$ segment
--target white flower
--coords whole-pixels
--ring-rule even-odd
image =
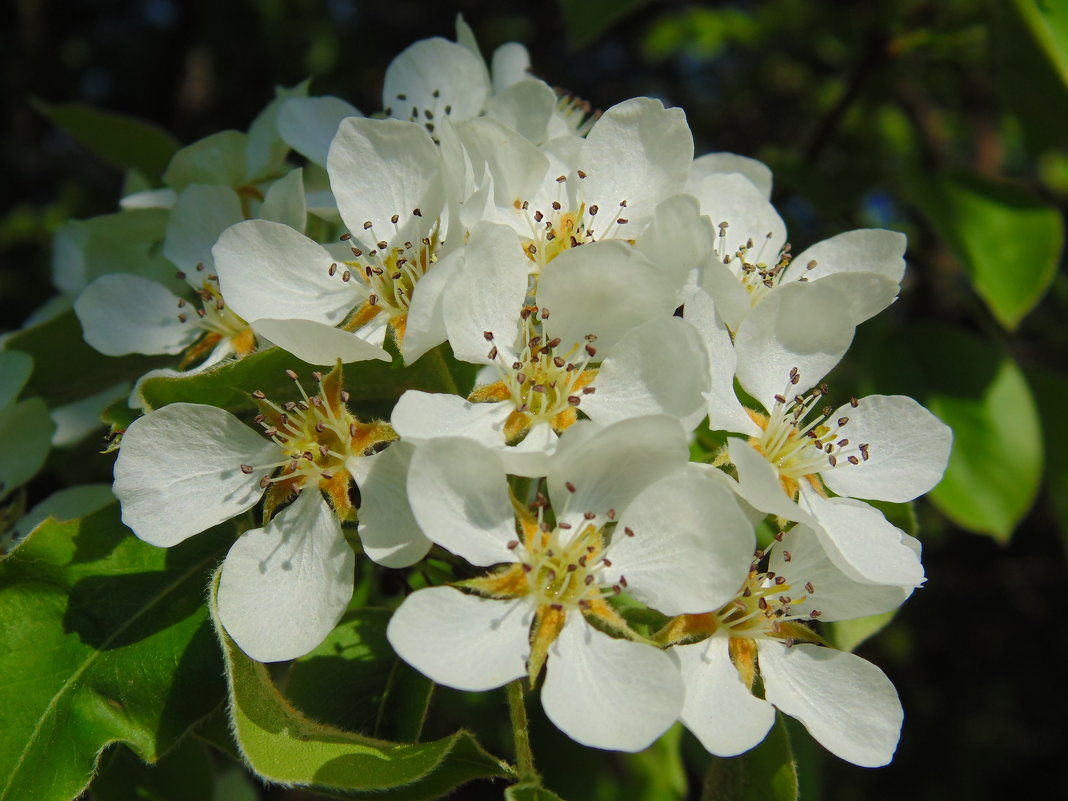
[[[672,288],[638,250],[619,242],[596,243],[564,253],[547,266],[540,278],[535,305],[527,295],[527,276],[515,233],[505,226],[483,223],[474,230],[461,267],[448,288],[444,303],[451,313],[446,323],[454,353],[466,361],[492,365],[499,380],[490,377],[467,398],[411,391],[403,395],[393,413],[392,424],[404,439],[418,440],[439,436],[469,436],[498,451],[511,474],[542,475],[558,435],[577,420],[580,409],[597,422],[606,423],[647,414],[673,414],[691,429],[703,418],[708,366],[703,345],[694,327],[672,315],[675,304]]]
[[[681,720],[712,754],[734,757],[761,742],[774,721],[774,707],[800,720],[814,737],[836,755],[857,765],[873,767],[889,763],[897,745],[903,714],[895,689],[879,668],[854,655],[818,645],[819,638],[799,621],[814,619],[833,621],[874,614],[895,608],[908,596],[908,590],[854,583],[828,561],[813,531],[798,525],[773,544],[766,569],[759,568],[760,552],[736,597],[716,612],[677,618],[669,627],[667,639],[683,643],[706,636],[696,643],[674,646],[687,690]],[[763,686],[763,699],[753,692],[758,674]]]
[[[266,435],[265,439],[222,408],[186,403],[167,405],[136,420],[125,432],[115,467],[114,491],[122,506],[123,521],[144,541],[167,548],[251,508],[265,495],[265,527],[244,533],[231,548],[224,564],[219,594],[221,619],[237,643],[252,657],[266,662],[297,657],[317,645],[339,619],[351,595],[353,556],[338,522],[356,516],[349,493],[355,479],[362,491],[361,533],[368,556],[388,566],[405,566],[421,559],[430,545],[416,527],[404,494],[404,477],[411,450],[393,445],[370,457],[373,448],[395,437],[385,424],[359,422],[346,408],[339,369],[321,378],[320,392],[309,397],[300,386],[301,400],[278,406],[256,392],[262,413],[256,418]],[[275,516],[275,510],[295,496],[295,500]]]
[[[646,416],[599,429],[589,422],[572,427],[562,438],[547,478],[547,496],[528,510],[511,499],[504,468],[496,454],[467,439],[437,439],[419,446],[412,461],[408,490],[417,520],[429,538],[478,566],[496,566],[487,576],[459,583],[469,593],[448,586],[422,590],[408,597],[389,623],[388,638],[400,656],[435,681],[460,689],[486,690],[527,675],[533,683],[546,667],[542,703],[550,719],[574,740],[595,747],[632,751],[647,747],[677,716],[681,701],[677,670],[667,655],[636,635],[605,597],[626,590],[632,597],[671,614],[720,604],[734,592],[728,580],[747,564],[753,543],[752,528],[729,492],[706,477],[685,471],[687,455],[683,430],[670,418]],[[546,509],[553,508],[555,525],[548,524]],[[714,533],[706,523],[712,519],[719,521]]]
[[[224,232],[213,250],[223,291],[232,307],[252,324],[254,330],[300,358],[314,364],[388,357],[380,347],[388,326],[408,363],[445,339],[438,296],[449,275],[444,238],[445,186],[441,153],[429,134],[413,122],[350,118],[343,120],[329,152],[328,167],[339,213],[352,233],[344,235],[346,255],[339,256],[289,227],[260,221],[241,222]]]

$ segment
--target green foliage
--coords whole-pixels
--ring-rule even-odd
[[[876,384],[880,390],[914,395],[954,430],[954,442],[945,478],[929,496],[946,516],[966,529],[1006,542],[1034,501],[1040,485],[1043,461],[1041,424],[1032,394],[1017,364],[997,346],[948,326],[919,326],[878,345],[880,356],[876,364]]]
[[[248,393],[257,388],[273,399],[287,399],[295,391],[285,371],[292,368],[304,377],[310,377],[311,370],[295,357],[278,348],[269,348],[244,359],[226,362],[203,372],[188,375],[151,377],[141,384],[140,393],[146,411],[177,402],[205,403],[229,409],[252,408]],[[457,362],[438,348],[428,353],[406,369],[395,363],[368,361],[344,365],[345,383],[354,406],[361,411],[388,416],[396,399],[407,389],[419,389],[430,392],[465,391],[470,389],[477,366]]]
[[[33,356],[35,368],[25,389],[26,394],[39,396],[51,407],[67,404],[97,393],[122,381],[132,381],[149,370],[173,362],[173,357],[154,357],[135,355],[120,357],[109,357],[99,353],[84,341],[80,324],[71,309],[42,323],[14,333],[5,342],[5,348],[21,351]]]
[[[506,788],[504,795],[505,801],[564,801],[558,795],[537,784],[527,783],[521,783]]]
[[[410,801],[435,798],[474,778],[512,776],[509,766],[485,752],[470,733],[462,730],[442,739],[420,744],[400,744],[377,739],[313,721],[294,708],[274,685],[265,666],[248,658],[223,631],[216,618],[216,629],[223,649],[230,692],[230,722],[245,761],[261,777],[270,781],[302,786],[371,793],[376,798]],[[320,686],[318,690],[336,701],[332,687]]]
[[[121,170],[134,169],[144,176],[158,179],[181,144],[172,135],[156,125],[126,115],[103,111],[80,103],[51,104],[41,100],[31,100],[31,106],[84,146],[94,155],[106,163]]]
[[[1034,391],[1043,422],[1046,459],[1045,481],[1054,516],[1060,530],[1063,545],[1068,551],[1068,446],[1068,418],[1064,413],[1064,404],[1068,394],[1068,377],[1050,370],[1036,370],[1028,373],[1028,378]]]
[[[154,762],[167,752],[190,726],[220,703],[224,691],[218,654],[203,601],[207,578],[232,535],[226,527],[204,534],[168,551],[142,543],[120,524],[117,506],[113,505],[83,520],[66,523],[47,522],[0,562],[0,670],[0,706],[4,711],[4,724],[0,729],[0,800],[66,801],[78,795],[90,780],[102,750],[110,743],[124,742],[144,761]]]
[[[318,647],[294,663],[285,686],[285,695],[301,712],[318,721],[380,738],[413,743],[419,739],[433,684],[398,658],[386,638],[386,628],[391,614],[388,610],[366,608],[350,611]],[[330,687],[330,693],[323,693],[324,687]]]
[[[166,754],[154,765],[147,765],[136,757],[130,750],[122,746],[113,747],[101,760],[99,773],[92,782],[91,791],[95,801],[129,801],[134,798],[140,801],[205,801],[213,796],[214,770],[206,745],[191,738],[184,738],[176,747]]]
[[[845,651],[853,651],[868,639],[882,630],[894,617],[898,610],[894,609],[880,614],[847,620],[837,621],[826,624],[824,628],[825,635],[833,647]]]
[[[644,5],[647,0],[559,0],[565,24],[572,47],[577,49],[591,43],[610,27],[624,17]]]
[[[1013,331],[1025,315],[1032,310],[1047,290],[1059,264],[1064,245],[1064,226],[1062,217],[1057,209],[1036,199],[1019,187],[982,178],[973,174],[953,174],[920,180],[914,188],[914,199],[926,218],[966,267],[974,287],[1002,326]]]
[[[713,757],[711,765],[705,777],[702,801],[795,801],[799,798],[797,768],[788,734],[780,715],[763,742],[748,752],[732,758]]]

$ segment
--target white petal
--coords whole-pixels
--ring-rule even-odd
[[[514,517],[505,473],[495,453],[470,440],[450,437],[429,440],[418,445],[413,456],[408,477],[409,498],[415,517],[423,531],[431,540],[476,565],[484,566],[516,560],[506,544],[516,538]]]
[[[735,596],[747,575],[755,544],[754,531],[731,492],[725,487],[697,474],[685,473],[658,481],[641,492],[622,514],[610,547],[611,575],[621,574],[627,578],[627,590],[639,600],[668,615],[705,612],[719,608]]]
[[[218,592],[219,617],[228,633],[247,655],[261,662],[282,661],[302,656],[320,644],[338,622],[352,596],[355,556],[334,513],[316,490],[304,491],[264,528],[247,531],[232,546],[222,566]]]
[[[278,461],[278,448],[224,410],[206,405],[178,403],[160,408],[133,422],[125,431],[114,470],[114,490],[122,505],[124,522],[142,539],[154,545],[168,547],[247,510],[257,502],[263,492],[258,482],[273,469],[257,469],[247,475],[241,471],[241,464],[256,466]]]
[[[392,412],[391,425],[405,440],[418,441],[442,437],[461,437],[474,440],[488,447],[504,444],[503,426],[511,410],[511,405],[506,403],[472,403],[457,395],[408,390],[398,400]]]
[[[890,763],[898,742],[903,713],[895,688],[879,668],[855,655],[809,644],[801,644],[787,648],[776,642],[759,641],[759,662],[767,699],[785,713],[800,720],[812,736],[838,757],[863,767],[876,767]]]
[[[282,104],[278,118],[278,129],[283,140],[299,153],[320,166],[326,166],[329,148],[342,119],[363,116],[356,108],[341,98],[330,96],[306,98],[290,98]]]
[[[676,194],[683,183],[693,157],[693,141],[684,112],[677,108],[665,109],[659,99],[631,98],[608,109],[593,127],[587,136],[578,167],[588,174],[583,186],[587,203],[599,205],[606,215],[616,214],[629,220],[636,226],[648,219],[659,202],[670,195]],[[625,213],[620,211],[620,204],[625,200],[627,204]]]
[[[714,636],[709,639],[692,645],[676,646],[671,650],[680,662],[680,670],[685,686],[685,700],[680,719],[709,752],[722,757],[736,756],[754,747],[764,739],[775,720],[775,711],[771,704],[754,696],[746,687],[729,656],[729,637]]]
[[[83,290],[74,305],[86,342],[104,355],[119,356],[132,353],[155,354],[177,354],[193,343],[203,331],[190,322],[182,323],[179,319],[179,298],[159,283],[136,275],[116,273],[99,277]]]
[[[603,361],[594,382],[597,392],[582,398],[581,409],[592,419],[602,424],[643,415],[667,414],[682,419],[688,418],[701,409],[703,418],[704,395],[709,389],[710,367],[706,350],[697,331],[687,321],[674,317],[665,317],[647,322],[624,335]]]
[[[738,472],[737,492],[744,500],[763,512],[799,522],[809,522],[812,518],[788,497],[781,484],[778,471],[766,458],[744,440],[732,437],[728,439],[728,453]]]
[[[731,431],[750,435],[759,435],[759,429],[746,412],[739,400],[734,388],[734,377],[737,365],[737,355],[730,335],[710,295],[702,289],[694,290],[685,300],[684,318],[698,330],[707,350],[706,361],[709,366],[709,389],[706,397],[709,429]]]
[[[261,218],[283,224],[301,232],[305,230],[307,210],[303,179],[303,169],[296,168],[274,183],[268,191],[258,213]]]
[[[858,325],[889,306],[896,300],[899,292],[899,285],[886,276],[871,272],[840,272],[823,277],[818,283],[825,286],[834,286],[842,298],[854,325]],[[784,280],[783,285],[790,284]]]
[[[685,433],[675,419],[664,416],[630,418],[601,428],[573,425],[561,437],[548,478],[549,496],[560,508],[569,491],[565,485],[570,482],[577,488],[571,499],[568,517],[580,519],[583,513],[591,511],[601,516],[611,509],[622,512],[635,497],[649,485],[681,469],[689,459]]]
[[[417,282],[408,312],[401,349],[405,364],[411,364],[427,352],[447,339],[446,319],[454,316],[455,310],[446,315],[446,308],[450,300],[448,290],[457,274],[464,266],[464,249],[459,249],[451,252],[439,261]]]
[[[3,444],[3,450],[0,454],[0,497],[29,480],[41,469],[48,454],[54,427],[45,404],[40,398],[32,397],[0,409],[0,440]]]
[[[687,182],[687,191],[692,192],[690,186],[697,188],[706,175],[736,173],[741,174],[761,192],[766,199],[770,199],[772,187],[772,172],[766,165],[755,159],[727,152],[706,154],[693,160]]]
[[[339,212],[352,234],[373,246],[381,239],[397,246],[406,241],[418,242],[427,232],[443,206],[443,191],[440,154],[430,136],[419,124],[394,120],[347,118],[341,122],[329,152],[327,167]],[[391,222],[394,215],[398,217],[398,223]],[[422,216],[412,214],[418,208]]]
[[[383,107],[393,116],[400,119],[411,119],[414,107],[419,122],[424,123],[423,110],[431,110],[435,117],[446,117],[445,106],[451,106],[448,116],[455,120],[465,120],[480,114],[490,87],[489,75],[482,58],[463,46],[439,37],[435,37],[416,42],[398,55],[387,68],[383,88]]]
[[[847,306],[833,287],[820,282],[790,284],[773,290],[744,320],[736,333],[735,345],[738,355],[737,377],[742,386],[769,410],[773,404],[773,398],[787,386],[792,367],[798,369],[800,382],[791,389],[793,393],[803,392],[818,383],[842,358],[852,341],[854,328]]]
[[[518,199],[527,199],[534,189],[540,185],[549,167],[549,161],[542,152],[518,132],[507,127],[496,119],[480,118],[456,126],[465,152],[471,161],[474,179],[478,184],[484,181],[487,173],[492,177],[494,189],[494,199],[497,206],[514,211],[513,203]]]
[[[249,220],[230,227],[221,235],[213,250],[221,291],[228,305],[246,320],[295,318],[319,321],[333,325],[339,323],[368,293],[360,281],[343,282],[339,275],[329,276],[330,265],[337,261],[323,247],[288,226],[264,220]]]
[[[449,290],[449,296],[454,313],[447,321],[450,342],[457,359],[474,363],[485,363],[492,344],[483,336],[486,331],[494,333],[496,345],[509,349],[516,338],[519,319],[527,289],[529,261],[515,232],[506,226],[482,222],[472,232],[466,252],[465,265],[455,276]]]
[[[565,344],[581,343],[586,335],[592,333],[597,336],[597,349],[610,350],[627,331],[646,321],[659,317],[670,317],[677,305],[676,288],[651,262],[634,248],[620,241],[604,241],[569,249],[551,261],[541,273],[537,294],[539,306],[550,309],[553,336],[561,338]]]
[[[786,243],[786,229],[785,224],[762,190],[757,188],[747,177],[737,173],[712,173],[688,185],[689,191],[698,199],[702,213],[708,215],[713,225],[718,228],[723,222],[727,223],[721,246],[726,250],[721,255],[733,255],[751,239],[754,245],[745,257],[748,263],[773,265],[777,262],[780,248]]]
[[[540,421],[533,424],[521,442],[513,446],[498,447],[497,452],[507,473],[511,475],[534,478],[540,478],[548,473],[552,455],[558,446],[559,438],[547,421]]]
[[[518,82],[528,78],[531,65],[530,55],[525,46],[517,42],[509,42],[500,46],[494,51],[491,61],[491,67],[493,90],[495,94],[499,94]]]
[[[542,81],[533,78],[525,77],[488,99],[486,106],[486,114],[520,134],[525,139],[535,144],[540,143],[546,139],[548,125],[556,106],[556,96],[552,89]]]
[[[257,335],[265,338],[307,363],[318,365],[335,365],[338,359],[346,363],[376,359],[389,362],[391,358],[386,351],[357,335],[324,323],[299,319],[260,319],[251,324]]]
[[[430,550],[431,542],[422,533],[412,513],[407,494],[407,474],[413,449],[410,443],[394,442],[382,452],[370,457],[358,457],[360,461],[369,463],[364,476],[358,479],[361,498],[359,513],[359,535],[367,556],[383,566],[394,568],[406,567],[419,561]]]
[[[715,243],[715,233],[708,218],[702,215],[695,199],[687,195],[676,195],[661,202],[654,211],[651,221],[642,231],[637,240],[637,248],[664,272],[678,289],[697,282],[697,267],[713,250]]]
[[[855,409],[848,403],[838,409],[832,419],[848,416],[849,421],[843,430],[852,443],[869,445],[870,458],[854,466],[843,460],[835,468],[822,471],[821,476],[835,494],[901,503],[908,501],[932,489],[941,479],[947,464],[952,443],[952,431],[929,411],[914,400],[905,396],[872,395],[861,399]]]
[[[808,248],[794,259],[793,266],[784,276],[784,280],[794,280],[801,275],[805,275],[811,280],[842,272],[870,272],[879,274],[889,279],[896,285],[900,284],[905,270],[904,256],[908,241],[904,234],[894,231],[878,229],[860,229],[842,233]],[[815,267],[807,270],[807,264],[812,261],[818,262]]]
[[[727,326],[733,331],[737,331],[753,307],[752,298],[739,278],[729,265],[723,263],[721,259],[712,257],[699,270],[699,285],[715,302],[716,310]]]
[[[196,266],[202,263],[209,274],[215,272],[211,249],[224,230],[244,219],[239,198],[232,188],[225,186],[196,184],[187,188],[179,194],[168,221],[163,251],[166,258],[193,278]]]
[[[675,664],[666,653],[652,646],[607,636],[586,623],[580,614],[571,613],[558,637],[550,647],[541,699],[547,717],[567,735],[581,744],[598,748],[635,752],[648,747],[676,720],[683,702],[683,685]]]
[[[856,581],[877,584],[912,588],[924,583],[924,571],[918,554],[910,545],[906,534],[889,523],[880,511],[862,502],[847,498],[825,499],[808,487],[802,485],[799,502],[812,516],[818,534],[829,556],[836,566]]]
[[[769,570],[784,577],[793,590],[790,608],[792,614],[806,616],[813,610],[818,610],[820,621],[844,620],[882,613],[897,608],[911,593],[911,589],[898,586],[883,586],[856,582],[833,563],[821,543],[820,533],[808,526],[798,525],[787,531],[780,545],[775,546],[771,552]],[[919,553],[919,543],[907,536],[904,543]],[[804,589],[805,601],[799,600],[806,582],[814,589],[810,592]],[[790,560],[786,561],[784,554],[789,554]]]
[[[529,606],[524,600],[512,601],[489,600],[466,594],[450,587],[436,587],[417,591],[409,596],[393,615],[387,627],[387,638],[399,656],[433,681],[459,690],[478,691],[493,689],[525,675],[531,620]]]

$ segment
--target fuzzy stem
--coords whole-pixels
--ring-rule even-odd
[[[540,783],[540,778],[534,767],[533,755],[530,744],[526,709],[523,694],[522,679],[518,679],[508,684],[507,693],[515,747],[515,755],[518,775],[520,783]]]

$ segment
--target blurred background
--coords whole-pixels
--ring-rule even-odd
[[[94,155],[56,123],[58,104],[81,103],[154,122],[185,144],[224,128],[244,130],[275,91],[311,77],[311,94],[339,94],[368,114],[378,110],[385,66],[410,42],[433,35],[454,37],[455,14],[462,11],[487,57],[506,40],[526,44],[537,75],[603,109],[631,96],[650,95],[686,109],[699,154],[724,149],[764,160],[775,172],[774,200],[788,224],[795,251],[852,227],[889,227],[909,234],[909,268],[900,301],[861,328],[848,360],[831,377],[833,394],[902,392],[916,396],[955,428],[956,438],[948,479],[915,509],[929,580],[882,631],[857,649],[892,677],[907,713],[900,747],[892,766],[870,771],[838,761],[792,728],[805,800],[995,798],[1017,795],[1024,777],[1043,787],[1060,787],[1068,698],[1060,683],[1068,661],[1068,637],[1059,607],[1068,541],[1068,325],[1068,283],[1063,268],[1063,213],[1068,195],[1068,4],[1058,0],[881,0],[867,3],[548,0],[541,3],[306,0],[81,0],[13,0],[0,34],[3,90],[0,202],[0,330],[14,329],[51,295],[51,235],[64,220],[114,212],[123,186],[123,172]],[[568,799],[681,798],[688,768],[659,762],[655,753],[632,758],[558,747],[550,730],[535,724],[535,754],[549,786]],[[96,440],[81,461],[60,453],[28,489],[30,502],[65,484],[110,478],[110,458],[95,457]],[[236,782],[230,798],[293,798],[295,793]],[[500,797],[501,785],[467,785],[456,798]],[[505,720],[499,697],[470,702]],[[459,698],[442,691],[438,702],[462,717]],[[698,797],[700,782],[691,774],[689,797]],[[686,735],[684,754],[700,747]]]

